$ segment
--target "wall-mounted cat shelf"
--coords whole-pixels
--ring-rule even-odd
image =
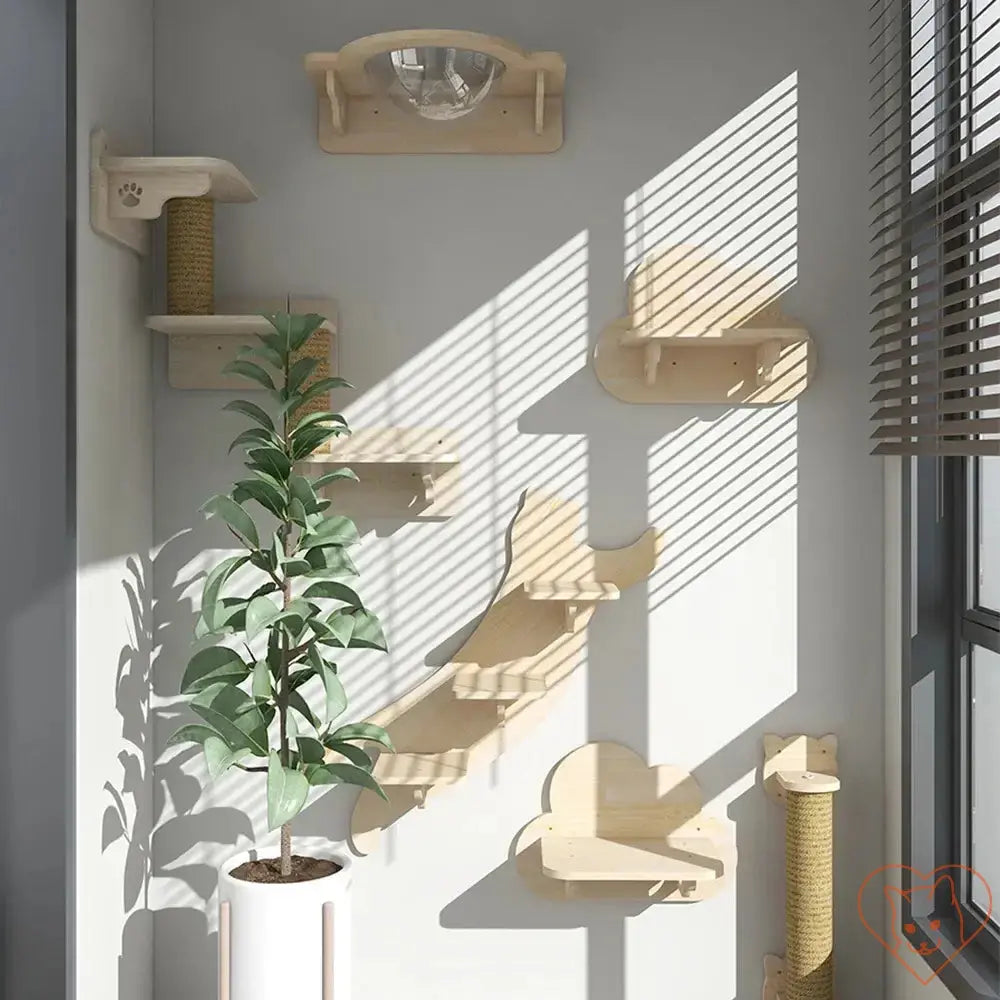
[[[564,58],[556,52],[530,53],[503,39],[468,31],[423,29],[390,32],[357,39],[334,53],[313,52],[305,56],[305,68],[317,91],[320,147],[330,153],[469,153],[492,154],[553,152],[563,142],[563,93],[566,68]],[[503,62],[504,71],[482,103],[466,116],[450,121],[433,121],[399,109],[375,84],[366,69],[367,61],[389,51],[414,50],[423,47],[448,47],[484,53]]]
[[[310,474],[319,475],[333,467],[365,468],[358,482],[348,480],[331,483],[323,492],[336,501],[337,509],[346,513],[369,517],[406,515],[419,520],[445,519],[454,513],[461,498],[461,470],[457,444],[450,433],[438,428],[390,428],[359,428],[349,437],[333,440],[327,449],[316,453],[308,464]]]
[[[717,403],[762,405],[794,400],[807,387],[814,368],[814,346],[808,331],[782,313],[775,302],[782,288],[773,278],[717,260],[699,248],[682,246],[656,252],[645,258],[628,279],[629,314],[604,329],[594,353],[594,367],[599,380],[612,395],[631,403]]]
[[[732,825],[702,813],[703,795],[693,776],[670,765],[650,766],[630,748],[611,742],[594,742],[575,750],[554,767],[549,781],[548,810],[521,830],[514,847],[518,871],[536,893],[555,899],[568,897],[693,902],[715,895],[735,872],[736,851]]]
[[[509,565],[496,595],[477,628],[451,661],[370,720],[388,730],[398,753],[379,756],[374,774],[387,785],[388,803],[366,790],[359,799],[352,819],[352,841],[358,853],[371,853],[382,831],[416,806],[423,806],[431,793],[500,756],[507,741],[540,720],[558,687],[579,665],[586,641],[585,627],[600,602],[649,576],[656,563],[657,537],[651,527],[631,545],[617,550],[594,550],[580,540],[580,509],[570,502],[528,491],[512,525]],[[567,629],[567,603],[577,604],[572,630]]]
[[[238,350],[244,345],[255,342],[256,335],[274,331],[262,314],[283,311],[318,314],[327,318],[322,328],[328,336],[314,336],[313,341],[325,343],[326,361],[324,378],[337,372],[336,356],[337,306],[334,300],[293,296],[248,300],[225,304],[223,312],[214,314],[148,316],[144,322],[148,329],[168,336],[168,381],[172,388],[258,391],[262,388],[252,381],[236,375],[222,373],[225,365],[236,358]]]
[[[149,221],[160,217],[167,201],[181,198],[201,198],[226,202],[252,202],[258,197],[249,182],[231,162],[215,158],[193,157],[118,156],[109,154],[106,132],[99,129],[91,134],[91,222],[95,231],[129,247],[140,254],[148,254],[150,241]]]

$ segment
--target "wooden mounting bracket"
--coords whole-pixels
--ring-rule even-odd
[[[783,804],[788,790],[803,793],[812,793],[836,791],[839,787],[837,756],[838,739],[832,734],[817,738],[805,735],[783,736],[767,734],[764,738],[763,783],[765,792],[774,800]]]

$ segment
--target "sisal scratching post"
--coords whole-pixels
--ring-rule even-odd
[[[294,353],[293,362],[304,357],[315,358],[318,362],[312,373],[302,386],[302,392],[316,382],[331,377],[331,332],[324,327],[316,331],[301,349]],[[321,393],[295,410],[289,417],[289,428],[293,427],[301,420],[312,413],[330,410],[329,393]]]
[[[214,203],[209,197],[171,199],[166,206],[167,311],[170,315],[210,315],[214,313]]]
[[[833,791],[796,791],[786,788],[786,947],[784,975],[786,1000],[833,1000]]]

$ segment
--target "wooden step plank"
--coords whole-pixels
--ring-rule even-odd
[[[674,840],[611,840],[594,837],[542,836],[541,841],[541,860],[543,873],[551,878],[569,882],[634,881],[698,882],[716,880],[723,875],[723,862],[714,855],[714,843],[706,838],[678,838]]]
[[[378,759],[374,772],[375,777],[382,785],[425,787],[449,784],[459,781],[466,773],[466,751],[452,750],[441,753],[424,754],[410,753],[383,753]]]

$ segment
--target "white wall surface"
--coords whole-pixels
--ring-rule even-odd
[[[541,726],[499,761],[398,824],[381,852],[359,865],[355,897],[355,993],[358,997],[635,1000],[653,995],[741,1000],[759,997],[762,954],[783,949],[783,817],[755,783],[763,732],[838,733],[844,789],[837,797],[838,992],[846,998],[883,995],[882,949],[858,923],[853,899],[864,876],[883,862],[882,480],[867,443],[866,3],[791,3],[785,0],[591,4],[513,0],[503,5],[432,0],[418,10],[397,0],[335,6],[320,0],[173,0],[156,4],[156,152],[232,158],[259,188],[259,203],[218,208],[217,294],[312,293],[340,300],[342,371],[360,390],[343,401],[355,424],[449,425],[461,436],[466,503],[452,521],[367,532],[359,555],[367,599],[386,619],[393,653],[346,657],[342,667],[358,718],[393,699],[454,650],[457,635],[483,608],[502,568],[502,535],[525,486],[553,489],[583,505],[592,543],[622,545],[653,521],[666,533],[665,555],[655,577],[594,617],[587,659]],[[156,831],[154,838],[157,1000],[207,995],[213,984],[214,867],[252,836],[264,836],[262,783],[239,773],[207,786],[198,759],[162,748],[177,719],[176,694],[190,636],[196,578],[227,543],[196,511],[238,468],[224,453],[241,421],[219,411],[226,394],[168,389],[161,343],[155,361],[156,559]],[[314,96],[300,66],[303,54],[377,31],[412,26],[462,26],[565,52],[569,67],[565,147],[552,157],[331,157],[316,146]],[[735,820],[741,860],[732,892],[698,906],[660,906],[632,916],[617,908],[545,903],[523,888],[506,857],[517,830],[540,811],[541,786],[552,764],[582,741],[607,737],[694,771],[713,807]],[[603,393],[586,362],[601,327],[624,311],[624,272],[655,244],[698,242],[737,260],[762,262],[775,289],[789,285],[785,307],[813,330],[820,354],[816,383],[796,404],[765,411],[625,406]],[[352,796],[332,793],[310,808],[296,827],[302,833],[342,836]]]
[[[76,691],[76,995],[83,1000],[100,997],[136,1000],[152,996],[152,922],[146,898],[152,795],[148,777],[151,729],[148,717],[148,685],[152,596],[148,559],[152,537],[152,450],[151,345],[141,319],[148,310],[147,267],[133,252],[94,233],[89,224],[89,133],[96,125],[105,128],[122,153],[147,154],[152,148],[152,0],[77,0],[78,165],[77,194],[80,217],[77,244],[77,496],[78,542]]]

